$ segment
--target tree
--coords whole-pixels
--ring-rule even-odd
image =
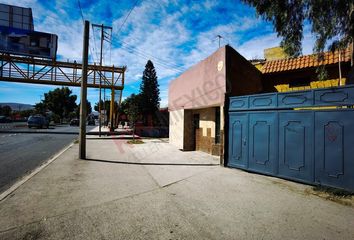
[[[57,88],[44,94],[44,99],[42,102],[47,108],[49,110],[60,117],[60,119],[67,118],[69,115],[69,113],[74,111],[77,106],[76,101],[77,97],[76,95],[72,95],[72,91],[67,87],[63,87],[61,88]]]
[[[33,114],[34,112],[34,110],[32,109],[29,109],[25,110],[19,111],[20,116],[23,118],[27,118]]]
[[[140,91],[141,101],[139,105],[140,105],[142,114],[143,114],[144,122],[146,125],[147,121],[146,115],[150,114],[154,114],[159,108],[160,97],[159,96],[159,85],[157,79],[156,72],[153,64],[152,61],[148,60],[143,73],[142,81],[140,87]]]
[[[139,106],[141,102],[141,95],[137,95],[133,94],[131,96],[127,98],[124,102],[125,107],[124,111],[128,118],[133,128],[133,143],[135,140],[135,126],[136,122],[139,118],[140,114],[140,106]]]
[[[4,116],[8,117],[10,116],[12,112],[12,108],[10,106],[6,105],[4,106],[0,106],[0,115],[4,115]]]
[[[91,103],[87,100],[86,99],[87,103],[87,115],[88,115],[92,113],[92,110]],[[79,103],[75,110],[75,114],[78,119],[80,116],[80,107],[81,103]]]
[[[128,110],[130,104],[133,102],[137,102],[140,108],[141,102],[141,95],[139,94],[131,94],[131,95],[123,100],[120,105],[118,109],[118,111],[121,115],[122,113],[126,114],[127,108]],[[139,114],[141,114],[141,110],[139,107]]]
[[[44,101],[37,103],[36,103],[34,107],[35,108],[34,111],[36,114],[46,115],[45,114],[47,110],[47,108],[46,105],[42,102]]]
[[[106,100],[104,104],[103,100],[99,101],[101,102],[101,110],[105,109],[108,110],[110,109],[110,100]],[[98,103],[99,102],[95,103],[94,109],[95,111],[99,111],[99,107]]]
[[[287,54],[294,57],[299,56],[302,51],[301,42],[303,38],[303,30],[305,22],[308,21],[311,25],[311,30],[316,39],[314,50],[317,53],[323,52],[327,43],[330,43],[330,48],[344,48],[353,43],[354,29],[354,4],[353,0],[292,0],[288,1],[280,0],[241,0],[255,8],[258,14],[264,19],[272,22],[278,35],[282,38],[281,45]]]

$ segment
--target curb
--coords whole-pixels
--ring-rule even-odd
[[[23,177],[12,185],[9,189],[5,190],[4,192],[0,194],[0,202],[2,201],[21,186],[22,185],[38,173],[45,168],[51,163],[56,160],[56,159],[70,148],[76,143],[73,142],[70,144],[58,153],[41,165],[35,169],[29,174]]]

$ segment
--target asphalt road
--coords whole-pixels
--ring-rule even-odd
[[[12,124],[2,124],[2,128],[0,128],[0,193],[6,190],[17,180],[30,172],[74,141],[78,136],[79,127],[66,126],[66,125],[51,127],[48,129],[29,129],[23,126],[16,126]],[[91,130],[93,126],[88,126],[87,131]]]

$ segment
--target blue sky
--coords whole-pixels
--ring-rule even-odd
[[[82,11],[85,19],[92,23],[109,25],[113,27],[113,42],[111,48],[106,44],[104,64],[109,65],[123,65],[127,66],[125,86],[123,93],[123,99],[133,93],[138,93],[142,74],[147,60],[151,59],[155,65],[160,87],[161,107],[167,106],[168,96],[168,85],[170,81],[187,69],[213,53],[218,47],[217,35],[223,36],[222,45],[229,44],[248,59],[257,58],[263,58],[263,49],[279,45],[280,40],[274,31],[271,23],[265,22],[256,16],[254,9],[236,0],[213,1],[212,0],[140,0],[119,32],[117,32],[136,0],[129,0],[115,1],[109,0],[81,0]],[[35,30],[57,34],[59,38],[58,49],[58,60],[81,61],[83,24],[77,0],[18,0],[15,5],[32,8]],[[39,102],[44,93],[55,88],[54,86],[0,82],[0,102],[13,102],[33,104]],[[90,49],[90,62],[98,62],[99,51],[98,32],[93,33],[91,28]],[[308,54],[312,52],[313,38],[306,27],[303,44],[303,53]],[[92,105],[98,101],[98,91],[91,88],[88,92],[88,98]],[[73,93],[79,96],[80,88],[71,87]],[[0,0],[0,3],[13,4],[13,0]]]

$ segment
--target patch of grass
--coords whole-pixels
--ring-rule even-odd
[[[77,138],[74,142],[74,144],[78,144],[79,142],[79,140]]]
[[[342,197],[344,198],[354,196],[354,192],[350,192],[345,190],[334,188],[322,186],[316,186],[312,188],[314,189],[313,190],[317,192],[324,192],[331,195],[338,197]]]
[[[130,140],[126,142],[129,144],[143,144],[144,142],[143,141],[139,139],[134,139],[136,140]]]

